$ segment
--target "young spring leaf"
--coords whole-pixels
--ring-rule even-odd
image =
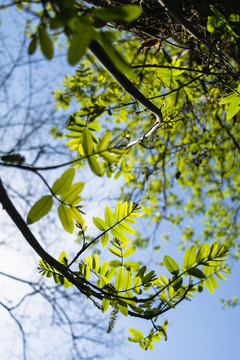
[[[74,227],[74,225],[72,213],[71,209],[66,206],[67,205],[61,204],[60,204],[58,208],[58,215],[63,227],[67,232],[72,233],[73,233]]]
[[[122,256],[123,258],[128,257],[134,253],[135,251],[135,246],[131,246],[124,251]]]
[[[209,251],[209,245],[207,244],[202,244],[199,249],[197,253],[196,259],[197,263],[201,263],[203,261],[207,259]]]
[[[107,131],[102,138],[99,143],[97,147],[97,151],[100,152],[106,149],[108,145],[110,139],[112,135],[111,131]]]
[[[94,156],[90,156],[87,160],[90,167],[93,173],[97,175],[98,176],[103,176],[103,171],[102,173],[101,167],[98,162],[97,160],[97,156],[95,154]]]
[[[168,256],[164,256],[163,261],[164,264],[168,271],[172,274],[176,276],[179,274],[180,270],[179,266],[178,265],[175,261],[175,260]]]
[[[102,247],[105,247],[107,245],[109,238],[109,234],[108,233],[104,233],[101,237],[101,243]]]
[[[183,260],[182,267],[187,270],[194,266],[196,262],[196,247],[197,246],[193,245],[187,249],[184,255]]]
[[[54,183],[52,187],[52,191],[57,195],[60,195],[67,191],[71,185],[75,175],[75,169],[73,168],[69,168],[62,174],[60,178],[57,179]]]
[[[122,266],[118,268],[115,279],[114,286],[116,290],[116,291],[120,291],[123,287],[124,283],[124,277],[123,266]]]
[[[93,217],[92,219],[94,224],[100,231],[104,231],[107,230],[108,226],[107,225],[101,218],[97,217]]]
[[[114,217],[111,210],[108,205],[107,205],[105,209],[105,223],[106,223],[108,227],[112,227],[114,224]]]
[[[65,192],[61,194],[61,201],[66,202],[70,205],[75,205],[79,202],[81,198],[78,196],[79,194],[83,189],[85,184],[84,182],[78,182],[76,183],[71,185],[71,187]]]
[[[139,331],[133,328],[129,328],[128,331],[131,332],[129,333],[135,337],[133,338],[127,338],[129,339],[127,340],[131,341],[133,340],[129,340],[130,339],[134,339],[134,343],[136,340],[136,342],[140,342],[139,341],[144,339],[144,337],[143,333],[142,333]]]
[[[51,195],[47,195],[49,196],[44,196],[35,203],[30,210],[27,216],[27,224],[29,225],[37,221],[47,214],[51,209],[53,204],[53,200]]]

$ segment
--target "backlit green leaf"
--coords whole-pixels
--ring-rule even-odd
[[[73,216],[72,212],[70,208],[63,204],[60,204],[58,208],[58,215],[63,227],[67,232],[72,233],[74,229],[74,225]]]
[[[102,247],[105,247],[107,245],[109,238],[109,234],[108,233],[104,233],[101,237],[101,243]]]
[[[197,253],[196,259],[197,263],[201,263],[203,261],[207,259],[209,251],[209,245],[207,244],[202,244],[199,249]]]
[[[61,201],[68,203],[70,205],[75,205],[79,202],[81,198],[78,196],[79,194],[83,189],[85,183],[83,182],[79,182],[72,185],[71,186],[67,191],[61,194]]]
[[[115,282],[114,281],[114,286],[116,290],[116,291],[120,291],[123,287],[124,283],[124,277],[123,266],[122,266],[120,267],[119,267],[116,273]]]
[[[197,246],[193,245],[187,249],[184,255],[183,260],[182,267],[187,270],[194,266],[196,262],[196,247]]]
[[[133,335],[136,340],[139,341],[143,339],[144,339],[144,337],[143,333],[142,333],[139,331],[133,328],[129,328],[128,331],[129,331],[131,335]]]
[[[100,152],[106,149],[108,145],[110,139],[112,135],[111,131],[107,131],[101,139],[97,147],[97,151]]]
[[[94,148],[94,144],[92,136],[90,131],[86,128],[85,128],[82,133],[82,146],[85,154],[87,155],[91,155],[93,152]]]
[[[97,160],[97,156],[95,154],[94,156],[90,156],[87,160],[88,163],[93,173],[97,175],[98,176],[102,176],[103,174],[101,168],[101,167],[98,162]]]
[[[121,252],[118,250],[113,248],[109,248],[107,249],[115,255],[119,257],[122,257]]]
[[[57,195],[60,195],[67,191],[71,185],[75,175],[75,169],[73,168],[69,168],[62,174],[60,178],[57,179],[54,183],[52,187],[52,191]],[[82,184],[84,184],[83,182]]]
[[[108,226],[107,225],[101,218],[97,217],[93,217],[92,220],[94,224],[100,231],[104,231],[107,230]]]
[[[51,209],[53,204],[53,200],[51,195],[47,195],[49,196],[44,196],[35,203],[30,210],[27,216],[27,224],[29,225],[37,221],[47,214]]]
[[[125,258],[131,255],[135,252],[135,246],[130,246],[130,247],[126,249],[123,253],[123,258]]]
[[[110,208],[108,207],[110,206],[106,206],[105,211],[105,223],[106,223],[108,227],[112,227],[114,224],[114,217],[112,212]]]
[[[110,304],[110,300],[105,298],[103,298],[101,306],[101,309],[103,313],[107,310]]]
[[[164,256],[163,261],[164,264],[167,269],[170,273],[174,275],[178,275],[180,271],[180,269],[178,265],[175,261],[175,260],[168,256]]]
[[[131,234],[135,234],[135,230],[129,225],[122,221],[122,222],[118,224],[119,229],[120,229],[125,232]]]
[[[116,226],[110,230],[111,234],[115,237],[120,241],[125,242],[123,243],[128,243],[129,240],[123,232]]]

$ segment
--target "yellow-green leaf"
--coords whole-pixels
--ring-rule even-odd
[[[68,168],[61,176],[61,177],[57,179],[54,183],[52,187],[52,191],[57,195],[60,195],[67,191],[71,185],[75,175],[75,169],[73,168]]]
[[[109,238],[109,234],[108,233],[104,233],[101,237],[101,243],[102,247],[105,247],[107,245]]]
[[[124,258],[129,256],[133,254],[135,250],[135,246],[130,246],[130,247],[126,249],[123,253],[123,256]]]
[[[58,215],[63,227],[67,232],[72,233],[74,229],[74,225],[73,216],[71,209],[66,206],[67,205],[61,204],[60,204],[58,208]]]
[[[123,269],[124,269],[122,265],[121,267],[119,267],[116,273],[115,282],[114,281],[114,286],[116,290],[116,291],[120,291],[123,287],[124,283],[124,274]]]
[[[175,261],[175,260],[168,256],[164,256],[163,261],[164,264],[168,271],[172,274],[176,276],[179,274],[180,270],[179,266],[178,265]]]
[[[112,227],[114,224],[114,217],[112,212],[108,205],[107,205],[105,209],[105,221],[108,227]]]
[[[37,221],[47,214],[51,209],[53,204],[53,200],[51,195],[46,195],[48,196],[44,196],[35,203],[30,210],[27,216],[27,224],[29,224],[29,225]]]
[[[183,258],[183,262],[182,264],[183,268],[187,270],[194,266],[196,262],[196,247],[197,246],[193,245],[187,249],[185,253]]]
[[[93,217],[92,220],[94,224],[100,231],[104,231],[107,230],[108,226],[107,225],[101,218],[97,217]]]

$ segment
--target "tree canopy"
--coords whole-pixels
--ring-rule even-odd
[[[240,100],[238,39],[240,35],[240,15],[233,1],[223,5],[223,1],[205,2],[180,1],[177,8],[171,1],[58,1],[14,1],[1,6],[2,10],[14,4],[20,11],[29,14],[26,31],[29,37],[28,54],[34,57],[38,47],[47,59],[51,60],[56,52],[65,51],[68,63],[76,66],[75,73],[64,76],[62,88],[53,90],[57,110],[69,111],[65,130],[59,125],[52,127],[51,132],[56,139],[67,138],[65,145],[72,158],[68,163],[29,165],[21,155],[13,150],[1,156],[1,166],[14,167],[37,174],[46,186],[46,193],[30,208],[25,222],[10,199],[1,183],[1,201],[4,208],[23,235],[40,257],[39,272],[66,287],[74,286],[104,312],[111,306],[112,310],[108,331],[112,329],[118,313],[152,321],[147,335],[131,327],[128,340],[139,344],[142,349],[152,349],[153,342],[166,337],[167,320],[161,324],[159,316],[206,287],[211,294],[218,285],[217,279],[226,280],[224,273],[229,273],[226,254],[238,258],[240,253],[239,234],[239,110]],[[85,182],[74,182],[75,174],[87,170],[97,177],[119,179],[121,186],[119,198],[114,207],[106,206],[102,217],[94,216],[92,222],[98,233],[95,237],[89,233],[85,222],[84,203],[81,196]],[[79,250],[71,259],[63,249],[58,259],[51,256],[31,232],[30,225],[48,214],[54,203],[57,203],[57,213],[64,230],[71,233],[77,230],[82,243]],[[165,267],[170,274],[167,278],[139,261],[132,261],[130,256],[139,248],[147,247],[150,240],[154,242],[154,249],[158,251],[163,239],[171,241],[168,234],[162,233],[162,239],[156,238],[156,230],[166,221],[182,231],[177,247],[185,252],[180,267],[172,257],[166,254],[158,265]],[[141,215],[151,228],[147,240],[133,225]],[[67,167],[50,185],[44,178],[43,173]],[[99,250],[106,247],[109,251],[107,256]]]

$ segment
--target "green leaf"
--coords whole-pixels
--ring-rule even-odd
[[[90,156],[87,160],[90,167],[93,173],[97,175],[98,176],[103,176],[103,174],[100,166],[97,160],[97,156],[95,154],[94,156]]]
[[[66,288],[70,288],[72,284],[70,281],[67,281],[69,280],[64,277],[62,285]]]
[[[102,247],[105,247],[107,245],[109,238],[109,234],[108,233],[104,233],[101,237],[101,243]]]
[[[115,267],[110,267],[111,268],[107,271],[106,276],[106,278],[110,281],[113,277],[115,273]],[[109,265],[110,266],[110,262]]]
[[[128,331],[129,331],[131,335],[133,335],[135,339],[139,342],[139,341],[144,339],[144,337],[143,333],[142,333],[139,331],[133,328],[129,328]]]
[[[122,257],[124,258],[128,257],[134,253],[135,251],[135,246],[130,246],[130,247],[126,249],[123,253],[123,256]]]
[[[197,263],[201,263],[203,261],[207,259],[209,251],[209,245],[207,244],[202,244],[199,249],[197,253],[196,259]]]
[[[124,266],[127,268],[129,268],[134,271],[137,271],[138,270],[140,266],[139,264],[135,262],[127,261],[128,262],[124,262],[123,265]]]
[[[127,270],[125,272],[125,277],[123,286],[125,290],[126,290],[130,289],[132,282],[132,280],[131,271]]]
[[[232,13],[234,14],[231,14],[228,18],[229,21],[232,22],[239,22],[240,20],[240,15],[238,14]]]
[[[124,222],[122,222],[118,224],[119,229],[120,229],[125,232],[131,234],[135,234],[135,231],[131,226]]]
[[[79,194],[83,189],[85,184],[84,182],[78,182],[74,184],[67,190],[67,191],[61,194],[61,201],[66,202],[70,205],[75,205],[80,201]]]
[[[109,262],[109,266],[116,268],[117,268],[123,264],[118,260],[114,260]]]
[[[101,218],[97,217],[93,217],[92,220],[94,224],[100,231],[104,231],[107,230],[108,226],[107,225]]]
[[[200,269],[196,268],[191,268],[193,269],[190,269],[186,272],[190,275],[196,277],[200,279],[202,279],[206,277],[205,275]]]
[[[101,306],[101,311],[104,313],[108,308],[110,304],[110,300],[105,298],[103,298]]]
[[[226,119],[228,120],[230,119],[239,112],[240,108],[240,96],[237,96],[233,98],[227,110],[227,114]]]
[[[85,155],[91,155],[93,153],[94,149],[94,145],[92,136],[90,131],[86,128],[85,128],[82,133],[82,145]]]
[[[42,26],[39,32],[39,40],[40,48],[43,54],[48,60],[52,59],[53,55],[53,43],[50,38],[46,30],[46,27],[44,26]]]
[[[99,274],[105,276],[106,272],[107,272],[108,264],[108,260],[104,261],[104,262],[101,266],[99,270]]]
[[[177,263],[172,258],[168,256],[164,256],[163,261],[164,264],[168,271],[172,274],[176,276],[180,273],[180,269]]]
[[[75,18],[74,20],[76,23],[75,33],[72,36],[70,40],[70,44],[67,57],[68,61],[70,65],[73,65],[77,64],[86,51],[91,42],[94,38],[96,35],[94,28],[89,24],[83,20],[78,18],[78,19]]]
[[[175,292],[176,292],[181,288],[183,281],[182,277],[178,277],[172,284],[173,287]]]
[[[46,195],[48,196],[44,196],[35,203],[30,210],[27,216],[27,224],[29,225],[37,221],[47,214],[51,209],[53,204],[53,200],[51,195]]]
[[[99,269],[99,259],[98,254],[94,254],[93,257],[93,268],[94,272],[98,273]]]
[[[75,175],[75,169],[73,168],[68,168],[61,176],[61,177],[56,180],[53,185],[52,188],[53,193],[57,195],[60,195],[67,191],[71,185]]]
[[[159,297],[163,302],[168,303],[169,299],[168,298],[164,293],[160,293]]]
[[[67,232],[72,233],[73,233],[74,228],[74,224],[73,220],[72,213],[71,209],[66,206],[67,205],[61,204],[60,204],[58,208],[58,215],[63,227]]]
[[[59,262],[65,266],[66,266],[68,265],[67,256],[65,251],[63,251],[60,255],[58,259],[58,263]]]
[[[182,267],[187,270],[194,266],[196,262],[196,247],[197,246],[193,245],[187,249],[184,255],[183,260]]]
[[[141,15],[142,11],[140,6],[136,5],[121,5],[123,6],[114,7],[110,7],[104,8],[94,9],[92,13],[94,17],[99,19],[105,22],[131,22],[135,20]]]
[[[28,55],[33,55],[35,52],[37,48],[38,43],[38,39],[37,35],[34,35],[31,40],[29,44],[28,51]]]
[[[125,301],[119,300],[118,301],[117,306],[120,311],[124,316],[128,316],[128,310],[127,303]]]
[[[129,240],[126,236],[118,227],[119,226],[116,226],[110,230],[111,234],[115,237],[120,241],[125,242],[123,243],[128,243],[129,241]]]
[[[105,209],[105,221],[108,227],[112,227],[114,224],[114,217],[112,212],[108,205],[107,205]]]
[[[121,267],[119,267],[116,273],[115,282],[114,281],[114,286],[116,290],[116,291],[120,291],[123,287],[124,283],[124,274],[123,269],[124,269],[122,265]]]
[[[116,249],[112,248],[108,248],[109,251],[115,255],[122,258],[122,255],[120,251]]]
[[[117,163],[119,162],[119,158],[118,157],[113,155],[109,152],[108,151],[104,151],[103,153],[102,151],[100,155],[103,157],[104,161],[105,160],[111,164]]]
[[[123,212],[123,206],[121,201],[119,201],[116,206],[114,214],[114,217],[117,222],[121,220],[124,217]]]
[[[110,139],[112,135],[112,132],[111,131],[107,131],[102,138],[99,143],[97,147],[97,151],[100,152],[106,149],[108,145]]]

